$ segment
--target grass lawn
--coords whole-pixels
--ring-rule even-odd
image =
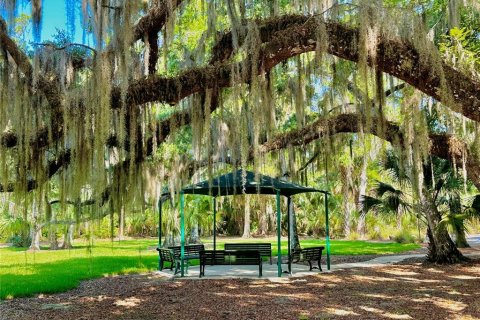
[[[138,273],[157,269],[158,255],[154,248],[156,244],[156,239],[115,241],[105,240],[96,240],[92,248],[78,239],[75,249],[54,251],[28,252],[24,249],[14,248],[0,248],[0,299],[5,299],[32,295],[38,293],[48,293],[61,292],[76,287],[83,280],[101,277],[107,275],[134,273]],[[420,246],[413,244],[383,243],[372,242],[333,240],[331,244],[331,255],[392,254],[415,249]],[[217,247],[223,248],[223,242],[245,242],[246,239],[218,238]],[[272,247],[275,256],[277,248],[274,238],[246,240],[253,242],[272,242]],[[325,242],[317,240],[302,240],[302,247],[314,246]],[[286,241],[282,241],[282,253],[286,253]],[[206,244],[210,243],[211,239],[205,240]]]

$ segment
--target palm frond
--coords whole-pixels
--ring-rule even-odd
[[[474,209],[478,212],[480,212],[480,194],[478,194],[474,196],[473,199],[472,203],[470,207]]]
[[[400,190],[398,190],[390,184],[379,181],[377,181],[374,190],[377,196],[379,197],[383,197],[385,193],[396,193]]]
[[[382,202],[381,200],[370,196],[364,195],[361,198],[360,202],[360,206],[363,213],[366,213],[370,211],[370,210],[374,210],[382,206]]]

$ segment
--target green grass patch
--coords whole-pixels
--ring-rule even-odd
[[[52,293],[65,291],[77,287],[82,280],[91,279],[105,276],[132,273],[138,273],[155,270],[158,265],[158,254],[154,249],[157,243],[155,239],[143,239],[119,241],[98,240],[91,246],[76,240],[77,247],[69,250],[30,252],[20,248],[0,248],[0,299],[28,296],[39,293]],[[331,255],[338,255],[393,254],[415,249],[420,246],[413,244],[383,243],[376,242],[331,240]],[[216,247],[222,249],[225,242],[271,242],[274,256],[278,253],[275,238],[259,239],[246,239],[219,238]],[[324,245],[324,241],[316,240],[301,240],[302,247]],[[286,254],[287,241],[282,240],[282,254]],[[205,244],[210,247],[212,239],[205,239]]]

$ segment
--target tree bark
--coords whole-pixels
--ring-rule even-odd
[[[457,248],[451,239],[446,228],[439,225],[441,217],[436,205],[429,199],[424,199],[421,207],[426,216],[428,225],[427,228],[427,233],[429,240],[428,252],[427,257],[427,261],[439,264],[447,264],[456,263],[467,260]]]
[[[454,231],[456,239],[455,238],[455,243],[458,249],[459,248],[469,248],[470,246],[467,241],[466,236],[465,229],[461,227],[454,227]]]
[[[244,202],[244,225],[242,238],[250,238],[251,236],[250,227],[251,229],[251,215],[250,200],[248,195],[245,195],[247,201]]]
[[[40,245],[41,229],[37,224],[33,224],[35,225],[32,225],[30,233],[31,241],[30,248],[29,246],[29,251],[40,251]]]
[[[195,222],[191,230],[189,239],[189,243],[201,243],[199,233],[199,227],[198,222]]]
[[[293,201],[290,201],[290,206],[289,210],[290,218],[290,231],[291,239],[290,248],[292,252],[297,251],[301,249],[299,237],[298,232],[297,222],[296,215],[294,209],[294,205]]]
[[[352,212],[354,208],[351,201],[352,190],[353,186],[352,173],[352,167],[350,163],[345,165],[341,165],[340,169],[342,177],[343,208],[344,216],[344,235],[346,238],[350,238],[351,228],[352,216]]]
[[[119,215],[119,222],[118,239],[123,241],[124,237],[125,217],[125,207],[123,204],[120,206]]]
[[[357,225],[357,232],[361,239],[365,239],[366,235],[365,223],[366,215],[362,210],[361,205],[362,197],[366,195],[367,185],[368,184],[367,175],[368,159],[365,154],[363,158],[360,176],[359,185],[359,192],[357,202],[357,211],[360,213]]]
[[[73,248],[73,241],[74,225],[73,223],[69,223],[67,227],[64,235],[64,239],[62,247],[62,249],[69,249]]]
[[[41,228],[39,221],[39,206],[36,200],[34,200],[32,204],[32,215],[30,231],[31,245],[30,243],[29,251],[38,251],[40,250],[40,246]]]

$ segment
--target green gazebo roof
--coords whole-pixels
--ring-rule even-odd
[[[182,189],[183,193],[188,194],[208,195],[213,196],[225,196],[239,194],[276,194],[278,190],[281,195],[289,197],[296,194],[310,192],[317,192],[326,193],[328,192],[312,188],[306,187],[293,183],[260,174],[256,174],[253,172],[240,169],[230,173],[186,187]]]

